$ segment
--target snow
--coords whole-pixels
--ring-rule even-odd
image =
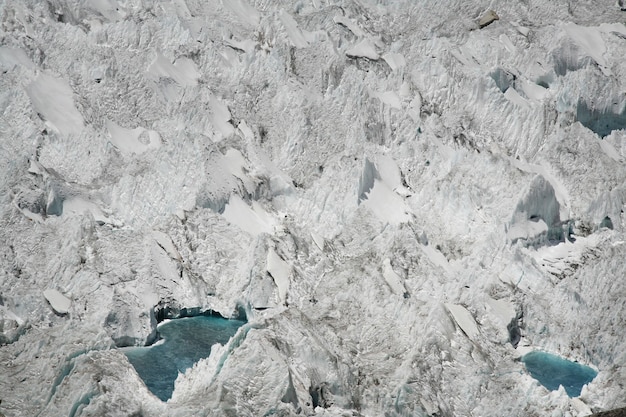
[[[366,199],[363,203],[363,206],[368,208],[379,218],[385,222],[396,225],[410,221],[411,218],[410,209],[401,196],[391,190],[385,182],[379,180],[375,180],[374,185],[370,191],[366,193]]]
[[[578,44],[582,47],[585,52],[597,63],[605,75],[611,75],[611,71],[607,67],[607,62],[604,56],[607,49],[604,41],[598,28],[580,26],[570,22],[564,25],[563,28],[568,35]]]
[[[93,216],[94,221],[105,223],[110,223],[112,222],[107,215],[97,204],[79,197],[73,197],[63,201],[63,215],[81,215],[86,212]]]
[[[241,228],[244,231],[253,235],[258,235],[262,233],[272,234],[274,230],[274,222],[272,218],[263,208],[259,203],[255,202],[250,206],[237,195],[232,195],[222,214],[225,219]]]
[[[178,59],[172,64],[165,56],[160,53],[157,53],[155,59],[149,66],[147,70],[148,74],[154,77],[168,77],[172,79],[181,86],[195,86],[200,75],[194,62],[187,58],[182,58]]]
[[[160,138],[157,132],[153,131],[149,131],[141,127],[139,127],[132,129],[127,129],[120,126],[111,121],[107,120],[105,123],[110,136],[110,143],[125,155],[129,156],[133,154],[140,154],[153,149],[158,149],[161,144]]]
[[[258,25],[260,21],[261,17],[260,13],[245,0],[222,0],[221,3],[226,9],[235,14],[240,21],[245,23],[250,26],[254,27]]]
[[[0,383],[0,413],[8,416],[127,415],[161,416],[220,415],[482,415],[578,415],[622,405],[626,363],[625,316],[626,142],[619,123],[626,89],[626,28],[620,8],[591,1],[490,2],[361,1],[357,2],[199,1],[0,1],[3,40],[0,49]],[[249,321],[232,339],[178,377],[170,401],[164,403],[152,395],[117,346],[146,344],[154,339],[157,313],[163,308],[219,311],[226,318],[244,311]],[[531,351],[545,351],[592,366],[599,374],[574,402],[563,389],[549,393],[525,371],[519,357]],[[55,313],[41,291],[56,288],[72,301],[66,314]],[[517,319],[522,339],[514,349],[507,326]],[[479,30],[479,19],[491,8],[501,19]],[[586,110],[587,125],[611,132],[602,138],[579,122]]]
[[[487,299],[487,304],[496,318],[498,319],[503,327],[510,323],[510,321],[516,317],[516,313],[514,304],[509,301],[502,299],[497,300],[490,298]]]
[[[48,289],[43,292],[44,296],[51,306],[56,312],[60,314],[64,314],[68,313],[71,306],[71,299],[67,297],[57,290],[52,289]]]
[[[293,43],[296,48],[304,48],[309,45],[302,32],[299,28],[296,22],[292,16],[288,13],[283,10],[280,10],[279,17],[284,26],[289,38]]]
[[[22,66],[29,69],[33,69],[35,66],[22,49],[18,48],[13,48],[2,46],[0,49],[0,68],[7,69],[11,69],[17,65]]]
[[[80,133],[84,126],[84,121],[82,116],[77,109],[74,102],[72,89],[66,80],[42,72],[25,88],[35,110],[43,115],[52,127],[65,135]]]

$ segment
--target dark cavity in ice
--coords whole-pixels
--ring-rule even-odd
[[[550,390],[558,390],[562,384],[569,397],[580,397],[583,386],[592,381],[598,373],[595,370],[587,366],[574,362],[565,359],[555,355],[543,352],[531,352],[522,357],[522,361],[525,365],[531,376],[537,380],[545,387]]]
[[[501,92],[504,93],[514,84],[516,77],[511,73],[500,68],[497,68],[488,75],[495,81],[496,85]]]
[[[213,314],[174,319],[162,323],[157,329],[158,335],[162,340],[152,346],[144,347],[125,348],[124,352],[137,372],[151,392],[163,401],[167,401],[173,393],[175,381],[179,373],[183,373],[201,359],[209,357],[212,345],[219,343],[225,345],[229,340],[245,322],[238,320],[229,320]]]
[[[576,114],[576,120],[602,138],[610,134],[614,130],[626,129],[626,107],[620,113],[616,113],[608,109],[596,109],[588,106],[586,102],[580,101],[578,104]]]

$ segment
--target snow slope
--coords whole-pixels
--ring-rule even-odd
[[[625,405],[626,243],[626,134],[625,130],[626,16],[613,1],[531,1],[233,0],[6,0],[0,4],[0,397],[0,413],[9,416],[257,416],[261,415],[378,416],[577,416]],[[227,318],[244,309],[249,321],[235,336],[178,378],[172,398],[166,404],[151,395],[118,347],[147,344],[156,333],[155,307],[213,309]],[[549,392],[528,374],[518,359],[530,350],[543,350],[591,366],[599,375],[573,400],[562,390]],[[514,349],[506,325],[517,321],[522,339]],[[491,10],[500,18],[480,29],[479,20]]]

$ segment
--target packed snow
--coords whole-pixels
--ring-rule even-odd
[[[300,416],[581,416],[625,405],[626,238],[626,30],[624,9],[611,0],[547,1],[316,0],[291,2],[282,0],[7,0],[0,3],[0,410],[5,417],[58,416]],[[166,403],[154,395],[123,352],[155,342],[159,313],[211,311],[227,318],[246,318],[249,324],[219,340],[179,375]],[[598,371],[574,399],[563,389],[549,390],[529,375],[522,359],[529,352],[548,352]]]

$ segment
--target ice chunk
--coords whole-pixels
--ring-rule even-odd
[[[283,305],[285,303],[290,284],[291,266],[286,262],[271,248],[270,248],[267,255],[267,270],[273,278],[277,288],[280,301]]]
[[[355,35],[358,37],[362,37],[366,36],[365,32],[353,21],[345,16],[338,15],[333,18],[333,21],[336,23],[342,25],[349,29]]]
[[[495,21],[500,19],[499,18],[499,17],[494,10],[488,10],[480,19],[478,23],[479,27],[483,28],[489,25]]]
[[[406,65],[406,61],[403,55],[399,53],[394,53],[390,52],[389,53],[385,53],[382,57],[387,63],[393,71],[395,71],[405,66]]]
[[[84,128],[83,118],[75,106],[73,98],[73,92],[67,81],[55,77],[42,72],[38,75],[36,79],[26,87],[26,91],[30,99],[35,110],[44,116],[47,122],[51,124],[56,130],[65,135],[79,133]]]
[[[522,108],[526,109],[530,108],[530,106],[527,100],[522,97],[514,88],[509,88],[505,91],[504,95],[510,102]]]
[[[363,40],[346,51],[346,55],[350,57],[362,57],[367,58],[373,60],[378,60],[380,57],[376,50],[375,45],[368,39],[363,39]]]
[[[464,307],[460,305],[454,304],[450,304],[446,303],[445,305],[451,314],[455,321],[459,326],[464,333],[471,339],[475,339],[479,335],[479,331],[476,323],[473,317],[469,311]]]
[[[390,262],[390,258],[386,258],[383,262],[383,276],[385,280],[391,289],[393,293],[401,295],[405,293],[406,291],[401,278],[393,269]]]
[[[61,314],[65,314],[68,312],[71,305],[71,300],[60,292],[56,290],[52,289],[48,289],[43,292],[44,296],[51,306],[55,312]]]

